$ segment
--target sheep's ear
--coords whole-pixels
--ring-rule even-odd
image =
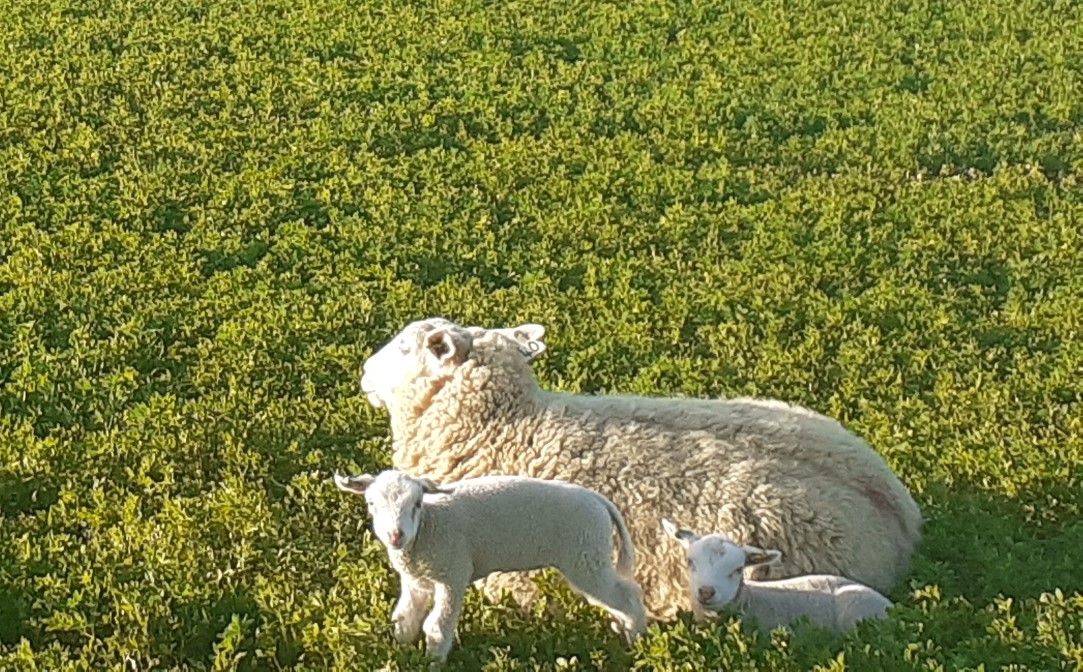
[[[700,536],[689,530],[678,528],[673,522],[665,518],[661,519],[662,526],[667,535],[679,541],[686,548]]]
[[[421,485],[422,489],[425,494],[452,494],[455,490],[455,485],[442,485],[425,476],[417,479]]]
[[[469,348],[471,339],[469,331],[446,327],[442,327],[427,334],[425,338],[425,347],[433,363],[439,368],[454,362],[461,362],[465,357]]]
[[[547,346],[542,339],[546,330],[544,326],[536,323],[526,323],[512,328],[500,328],[491,330],[506,336],[516,342],[519,349],[528,362],[532,361],[540,356],[547,350]]]
[[[754,546],[750,546],[746,545],[741,548],[746,553],[745,567],[775,564],[781,560],[782,552],[778,550],[772,549],[765,550]]]
[[[532,361],[540,356],[547,350],[547,346],[542,339],[546,330],[544,326],[536,323],[527,323],[518,326],[512,329],[513,339],[517,341],[521,346],[520,351],[526,356],[528,361]]]
[[[337,471],[334,474],[334,481],[337,487],[341,490],[355,494],[363,494],[375,479],[375,476],[368,474],[364,474],[357,476],[348,477]]]

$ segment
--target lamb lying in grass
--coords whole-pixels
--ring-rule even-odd
[[[567,482],[508,476],[481,477],[444,485],[389,469],[377,475],[344,476],[336,472],[334,479],[338,489],[365,496],[376,536],[386,546],[391,563],[401,576],[401,595],[392,615],[396,639],[401,643],[413,642],[424,629],[428,654],[444,661],[450,650],[468,586],[494,572],[556,568],[574,588],[592,604],[605,607],[620,623],[615,628],[631,641],[646,631],[646,615],[640,588],[633,578],[635,558],[630,536],[619,510],[607,499],[592,490]],[[613,565],[613,530],[621,538],[616,570]],[[434,597],[434,608],[421,623],[430,596]]]
[[[746,568],[777,563],[783,554],[777,550],[765,550],[752,546],[736,544],[723,535],[713,534],[702,536],[685,529],[680,529],[670,520],[663,518],[662,525],[666,533],[684,546],[690,571],[689,590],[695,619],[701,621],[713,616],[731,603],[743,613],[754,618],[762,632],[766,633],[779,626],[786,627],[801,616],[807,616],[811,622],[840,633],[850,630],[857,622],[869,618],[884,618],[892,602],[868,586],[834,575],[809,575],[770,581],[756,581],[745,579],[743,575]]]

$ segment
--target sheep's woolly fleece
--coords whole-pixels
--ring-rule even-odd
[[[782,550],[784,559],[776,565],[749,569],[749,579],[767,579],[814,573],[839,574],[887,593],[906,572],[921,534],[922,516],[912,496],[879,454],[836,421],[808,409],[778,401],[743,398],[710,400],[559,393],[540,389],[530,362],[546,350],[543,326],[529,323],[512,328],[463,327],[440,317],[412,322],[364,363],[360,387],[371,403],[390,411],[394,468],[445,483],[495,473],[567,480],[597,490],[619,506],[631,532],[638,558],[636,574],[651,618],[668,621],[689,608],[683,549],[658,526],[659,517],[680,519],[693,528],[717,530],[739,543]],[[527,604],[537,593],[527,574],[491,575],[484,585],[491,599],[507,589],[520,604]]]

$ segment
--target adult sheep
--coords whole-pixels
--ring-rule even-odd
[[[784,554],[782,563],[749,569],[749,578],[762,580],[814,573],[840,574],[886,593],[906,571],[921,533],[921,514],[913,498],[882,457],[836,421],[805,408],[774,401],[745,398],[715,400],[559,393],[539,388],[530,362],[546,349],[543,326],[528,323],[514,328],[464,327],[440,317],[414,321],[364,362],[360,385],[369,402],[390,412],[394,468],[445,482],[495,473],[567,480],[596,490],[612,500],[625,516],[639,558],[636,573],[650,618],[669,621],[681,610],[690,609],[682,554],[665,540],[658,519],[678,517],[692,527],[720,531],[738,543],[780,549]],[[494,599],[507,589],[521,606],[530,603],[538,591],[526,573],[493,575],[484,581],[487,595]]]

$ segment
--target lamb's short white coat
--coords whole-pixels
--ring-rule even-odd
[[[530,323],[511,328],[464,327],[442,318],[414,321],[365,361],[359,387],[373,405],[386,408],[390,415],[394,468],[445,482],[497,473],[571,481],[595,490],[614,502],[624,515],[637,551],[636,575],[650,616],[667,621],[688,606],[683,578],[683,561],[666,542],[657,521],[662,515],[678,516],[692,526],[722,532],[739,542],[781,549],[785,555],[779,564],[749,569],[750,578],[765,579],[815,573],[836,573],[886,591],[907,571],[921,533],[922,517],[914,499],[883,457],[835,420],[803,407],[766,399],[705,399],[573,394],[540,389],[531,362],[546,350],[543,325]],[[538,595],[528,573],[497,574],[485,580],[485,592],[494,599],[507,589],[524,606]]]
[[[836,575],[809,575],[771,581],[757,581],[744,578],[744,571],[749,568],[778,563],[782,554],[776,549],[762,549],[754,546],[737,544],[723,534],[700,535],[692,531],[678,528],[672,521],[662,518],[662,527],[668,535],[681,543],[685,550],[689,571],[688,589],[694,617],[699,621],[712,618],[728,606],[733,605],[742,613],[752,617],[763,633],[778,627],[788,627],[799,618],[806,617],[813,623],[840,633],[848,632],[860,621],[871,618],[885,618],[893,602],[872,588]]]
[[[466,590],[470,584],[495,572],[556,568],[590,603],[607,608],[614,618],[614,627],[631,641],[646,631],[646,615],[639,586],[633,578],[635,553],[621,513],[610,501],[594,491],[568,482],[508,476],[481,477],[442,485],[395,470],[386,470],[375,476],[365,474],[349,478],[337,472],[333,478],[338,489],[365,496],[376,536],[386,546],[391,564],[401,576],[401,594],[392,616],[398,642],[413,642],[424,630],[428,654],[444,660],[452,645]],[[614,531],[621,543],[614,568]],[[434,600],[433,610],[423,618],[430,598]]]

